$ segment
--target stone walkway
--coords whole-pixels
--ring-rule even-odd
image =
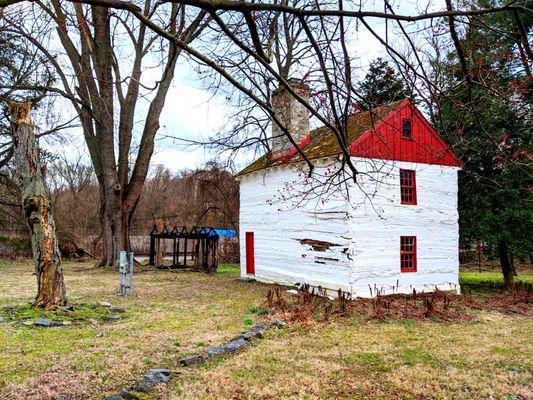
[[[187,367],[201,364],[212,358],[231,354],[243,349],[252,341],[256,339],[263,338],[267,329],[277,328],[281,329],[288,326],[284,321],[276,321],[268,325],[266,324],[257,324],[250,329],[237,335],[224,345],[218,345],[209,347],[203,352],[186,357],[179,360],[179,365],[183,367]],[[105,400],[138,400],[139,398],[135,393],[152,393],[157,385],[168,383],[173,378],[179,374],[179,372],[161,368],[151,369],[145,372],[142,378],[128,389],[123,389],[117,394],[106,397]]]

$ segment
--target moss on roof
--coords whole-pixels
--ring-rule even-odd
[[[404,100],[402,99],[384,106],[350,116],[348,121],[347,130],[347,148],[392,112],[397,109]],[[327,126],[323,126],[310,131],[310,142],[301,149],[309,160],[337,155],[342,153],[341,147],[334,133]],[[240,176],[266,168],[293,162],[303,161],[303,158],[297,153],[290,158],[283,157],[272,160],[270,151],[239,172],[236,176]]]

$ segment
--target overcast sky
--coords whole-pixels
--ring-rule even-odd
[[[161,125],[154,155],[152,159],[152,166],[161,164],[175,172],[186,169],[193,169],[202,166],[215,156],[203,148],[187,146],[179,140],[173,140],[166,137],[168,136],[186,140],[207,138],[222,128],[227,122],[226,111],[229,107],[224,98],[216,96],[202,88],[202,84],[193,68],[182,58],[177,68],[175,78],[168,95],[161,119]],[[365,71],[370,61],[380,56],[386,56],[384,49],[367,31],[360,31],[355,34],[351,49],[362,71]],[[59,151],[66,154],[87,153],[80,129],[68,132],[68,139],[59,144],[54,140],[49,140],[43,145],[53,151]],[[418,14],[428,5],[427,1],[396,0],[394,7],[396,13],[413,15]],[[367,1],[362,9],[383,11],[383,1]],[[252,160],[253,155],[244,153],[238,159],[240,168]],[[373,27],[378,33],[384,33],[384,24],[376,20],[371,20]],[[437,4],[430,4],[431,9],[442,8],[444,1],[441,7]],[[145,108],[141,106],[137,112],[142,112]]]

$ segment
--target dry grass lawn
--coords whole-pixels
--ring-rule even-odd
[[[216,276],[193,273],[158,271],[143,272],[136,276],[136,297],[120,298],[117,294],[118,273],[100,269],[87,271],[88,264],[66,263],[65,268],[69,300],[75,304],[93,304],[104,300],[127,309],[122,321],[49,328],[38,328],[15,324],[0,323],[0,399],[101,399],[139,378],[144,370],[153,367],[177,368],[181,373],[174,383],[162,388],[150,398],[173,399],[329,399],[532,399],[533,321],[529,318],[505,316],[496,312],[476,311],[475,322],[456,324],[405,321],[380,323],[363,321],[357,317],[342,319],[304,329],[296,327],[279,331],[269,331],[264,339],[257,341],[244,352],[227,358],[213,360],[200,367],[179,368],[176,361],[182,356],[200,351],[203,347],[224,342],[250,324],[269,316],[259,316],[250,309],[262,305],[269,285],[238,281],[236,267],[224,266]],[[0,309],[30,302],[34,295],[35,281],[29,262],[8,263],[3,261],[0,265]]]

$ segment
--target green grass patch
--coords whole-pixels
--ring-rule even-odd
[[[460,284],[464,293],[493,293],[503,290],[503,277],[502,273],[496,272],[460,272]],[[533,275],[520,275],[515,277],[515,281],[518,282],[533,284]]]
[[[217,275],[219,275],[227,277],[238,278],[240,275],[240,265],[238,264],[219,264],[218,268],[217,269]]]
[[[268,309],[260,308],[253,306],[249,309],[251,313],[259,315],[265,315],[269,314],[269,310]]]
[[[404,364],[410,366],[414,366],[418,364],[425,364],[430,365],[434,364],[434,359],[432,355],[424,349],[416,347],[417,348],[404,348],[401,355],[401,358]]]
[[[265,320],[260,307],[272,286],[238,280],[239,269],[237,265],[222,264],[217,275],[192,272],[144,271],[136,276],[136,295],[120,298],[117,293],[118,272],[105,269],[88,269],[91,264],[65,263],[64,268],[69,300],[78,308],[64,318],[100,319],[94,312],[102,313],[102,318],[110,316],[106,308],[91,305],[103,300],[126,309],[128,317],[116,323],[76,324],[58,329],[27,328],[20,323],[0,322],[0,399],[84,398],[102,399],[140,378],[147,369],[161,367],[181,371],[180,378],[150,394],[134,393],[144,400],[163,398],[213,399],[239,397],[243,399],[263,398],[358,399],[418,399],[426,393],[437,399],[466,398],[470,400],[496,399],[521,398],[531,390],[532,356],[530,341],[533,319],[516,316],[510,317],[490,310],[476,312],[476,322],[441,324],[421,322],[416,319],[383,323],[363,321],[365,314],[307,326],[292,325],[283,329],[274,329],[239,353],[231,356],[211,359],[203,365],[180,369],[178,362],[183,356],[200,353],[206,346],[223,343],[245,328]],[[19,305],[29,303],[35,295],[35,276],[30,262],[0,262],[0,314],[7,319],[4,309],[15,309],[18,316],[32,320],[43,315],[44,310]]]

